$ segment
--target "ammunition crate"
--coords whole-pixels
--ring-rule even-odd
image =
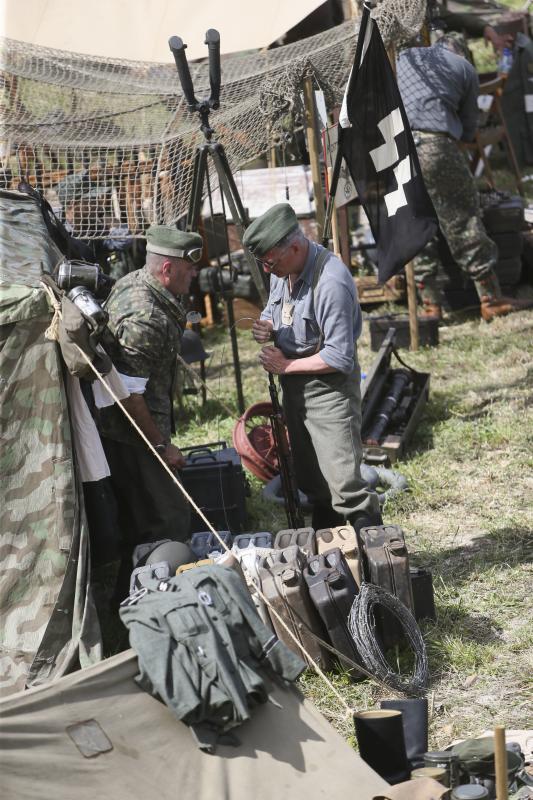
[[[391,363],[391,359],[395,346],[396,332],[394,328],[390,328],[376,357],[362,384],[361,394],[362,420],[363,459],[366,463],[375,464],[393,463],[405,453],[418,425],[429,396],[430,374],[410,369],[411,379],[408,391],[400,400],[398,410],[394,412],[377,445],[365,446],[365,440],[379,409],[380,404],[387,395],[389,386],[395,370]]]
[[[409,317],[404,315],[369,316],[369,325],[371,341],[371,348],[374,352],[379,350],[390,328],[394,328],[396,332],[395,343],[396,348],[410,348],[410,336]],[[438,318],[419,318],[418,322],[419,342],[420,346],[438,346],[439,342]]]

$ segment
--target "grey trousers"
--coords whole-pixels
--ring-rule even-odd
[[[314,506],[331,507],[341,520],[353,523],[362,516],[379,517],[380,511],[377,495],[369,490],[359,474],[362,455],[361,434],[360,372],[358,364],[349,375],[338,372],[321,375],[284,375],[281,379],[283,394],[283,407],[290,440],[298,486],[310,499]]]

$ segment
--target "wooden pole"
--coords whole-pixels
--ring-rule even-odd
[[[496,726],[494,730],[494,749],[495,767],[496,789],[496,800],[508,800],[508,782],[507,759],[507,752],[505,742],[505,726]]]
[[[325,218],[325,208],[319,157],[320,149],[318,134],[317,116],[315,99],[313,85],[313,80],[311,76],[307,76],[304,80],[303,91],[304,89],[305,120],[307,140],[312,175],[316,212],[316,218],[318,230],[317,240],[320,241],[323,235]]]
[[[333,211],[332,222],[332,233],[333,245],[334,253],[340,258],[342,257],[341,250],[338,224],[337,211],[335,207]],[[346,265],[349,267],[349,264]]]
[[[413,263],[409,262],[405,267],[406,280],[410,336],[410,348],[413,352],[419,349],[419,332],[417,312],[417,297]]]
[[[334,205],[331,220],[331,230],[333,243],[333,247],[335,255],[342,259],[337,213],[336,205]],[[332,177],[333,169],[328,166],[328,191],[331,191]],[[329,129],[326,129],[325,135],[327,145],[329,145],[328,137],[329,135]],[[348,268],[351,265],[347,264]],[[326,164],[328,163],[326,157]]]

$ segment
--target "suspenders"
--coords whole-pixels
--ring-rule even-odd
[[[320,279],[325,265],[332,252],[324,248],[319,253],[316,259],[311,289],[313,294],[313,310],[314,308],[314,296],[315,290]],[[322,346],[324,338],[323,332],[319,326],[320,334],[316,349],[315,354],[319,352]]]

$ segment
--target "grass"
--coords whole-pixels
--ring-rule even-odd
[[[440,329],[440,347],[405,354],[409,364],[431,374],[430,399],[405,460],[395,466],[409,479],[410,492],[390,501],[385,510],[385,520],[403,526],[413,564],[432,569],[438,620],[423,626],[431,670],[430,703],[430,747],[441,748],[453,738],[475,735],[499,722],[510,728],[532,727],[531,700],[532,651],[531,602],[533,541],[532,478],[533,405],[531,391],[533,372],[533,312],[524,312],[487,324],[460,315]],[[208,383],[213,392],[235,411],[231,418],[214,397],[203,408],[196,399],[186,398],[178,423],[178,442],[183,445],[230,439],[238,413],[228,333],[221,328],[205,332],[205,348],[212,353],[208,365]],[[237,331],[246,406],[269,397],[266,377],[257,360],[258,349],[248,331]],[[353,741],[353,726],[336,697],[309,671],[301,680],[304,691],[349,741]],[[275,531],[287,526],[283,510],[262,500],[260,482],[251,477],[250,528]],[[350,705],[360,710],[374,706],[387,693],[369,681],[351,683],[345,674],[330,677]],[[366,324],[358,352],[362,368],[367,370],[373,359]]]

